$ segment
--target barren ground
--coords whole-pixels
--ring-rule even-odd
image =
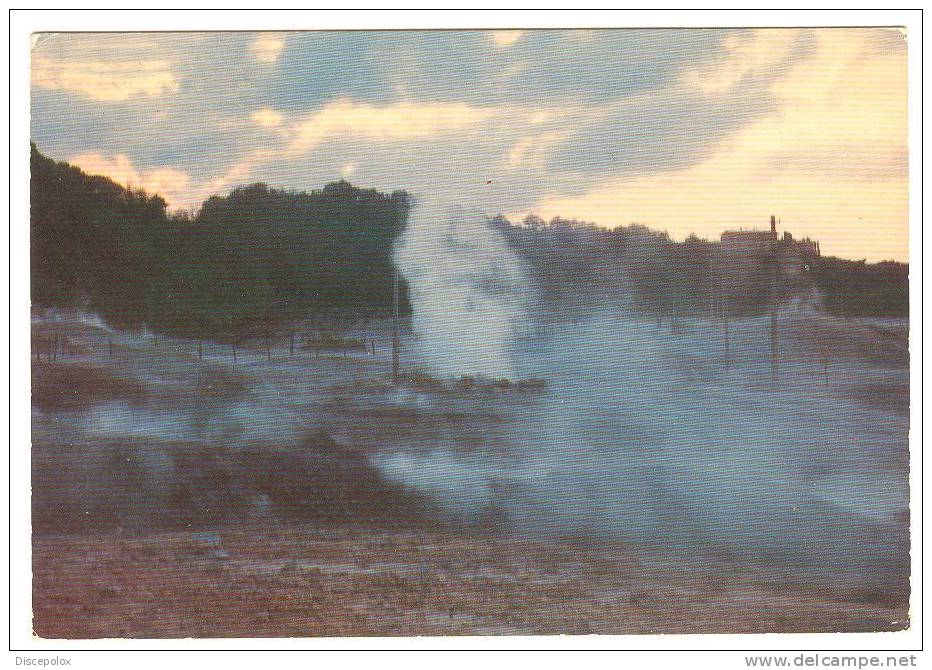
[[[618,545],[588,547],[573,543],[540,543],[480,536],[466,537],[437,532],[331,531],[285,528],[270,530],[220,532],[220,537],[188,532],[132,537],[47,537],[34,541],[34,630],[45,638],[156,637],[392,636],[421,635],[817,632],[895,630],[907,627],[906,605],[876,593],[809,591],[803,586],[783,583],[718,562],[673,560]]]
[[[397,392],[383,380],[390,360],[382,337],[377,354],[317,356],[306,352],[292,356],[281,342],[268,361],[264,349],[243,347],[236,362],[222,345],[207,343],[200,361],[197,342],[109,333],[91,324],[34,322],[37,355],[33,362],[33,585],[35,633],[42,638],[384,636],[423,635],[816,632],[898,630],[908,627],[908,584],[908,566],[906,556],[878,554],[876,564],[905,574],[885,582],[868,569],[859,580],[808,579],[779,562],[746,562],[710,551],[675,555],[638,544],[529,535],[500,528],[494,515],[471,528],[443,522],[431,514],[438,502],[384,478],[370,460],[380,444],[414,448],[459,436],[463,451],[480,438],[507,445],[501,426],[533,401],[530,394],[488,392],[433,394],[415,387]],[[905,332],[881,333],[871,324],[805,323],[806,343],[787,342],[815,361],[791,378],[806,381],[808,395],[855,399],[865,411],[877,411],[903,425],[908,414],[908,357]],[[909,515],[904,503],[871,514],[892,514],[893,521],[858,526],[861,542],[891,533],[906,538]],[[905,445],[896,444],[881,456],[891,491],[909,469]],[[841,495],[851,488],[844,482],[826,492],[839,515],[858,505]],[[52,327],[65,341],[56,361],[41,353],[51,340]],[[857,360],[865,371],[853,378],[848,360]],[[831,468],[814,480],[831,482]]]

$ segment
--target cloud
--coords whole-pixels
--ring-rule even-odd
[[[202,200],[212,195],[219,194],[225,191],[245,184],[251,177],[257,163],[261,162],[261,157],[253,155],[235,163],[226,170],[223,174],[215,176],[202,188],[203,196],[198,200]]]
[[[551,169],[555,172],[589,176],[589,180],[577,179],[578,183],[590,185],[592,180],[684,169],[708,158],[724,142],[757,119],[774,112],[781,103],[774,87],[788,71],[806,59],[814,49],[812,34],[806,31],[789,31],[789,39],[781,40],[779,50],[772,54],[767,48],[747,48],[743,32],[741,39],[727,38],[728,52],[697,64],[684,65],[684,71],[697,67],[705,73],[713,60],[717,71],[728,72],[728,83],[705,88],[698,88],[703,79],[681,74],[671,78],[667,86],[640,90],[598,106],[590,106],[575,115],[573,122],[574,136],[553,158]],[[777,48],[766,30],[759,35],[752,33],[750,39],[760,39],[768,48]],[[748,52],[766,52],[769,57],[759,59],[753,67],[747,65]],[[744,68],[734,81],[732,71],[739,67]]]
[[[519,141],[511,147],[507,155],[505,166],[508,169],[513,169],[521,165],[525,155],[532,146],[535,138],[528,138]]]
[[[144,189],[151,194],[157,194],[163,197],[170,208],[189,207],[198,204],[190,202],[188,190],[190,179],[186,173],[172,168],[159,167],[141,172],[136,169],[128,157],[122,154],[107,158],[97,153],[88,153],[71,157],[68,162],[79,167],[88,174],[103,175],[127,187]]]
[[[905,249],[906,108],[904,39],[896,30],[675,30],[613,31],[501,31],[506,45],[496,45],[490,31],[114,34],[63,34],[37,42],[34,51],[31,133],[39,148],[55,158],[96,155],[102,167],[150,189],[158,176],[172,206],[195,206],[207,197],[256,180],[295,190],[316,188],[342,174],[370,187],[444,193],[490,212],[564,214],[612,224],[640,221],[683,237],[691,231],[714,238],[724,226],[751,225],[774,210],[799,233],[821,237],[824,251],[840,254],[848,220],[869,219],[885,231],[880,244],[862,235],[846,247],[852,255],[901,253],[880,248],[898,234]]]
[[[276,34],[260,34],[250,45],[250,51],[258,63],[265,64],[271,64],[277,61],[284,47],[284,36]]]
[[[908,152],[905,147],[889,146],[873,146],[869,143],[847,145],[839,145],[829,148],[814,148],[806,150],[800,147],[783,151],[776,151],[763,161],[763,169],[757,176],[772,174],[789,174],[808,175],[846,181],[867,181],[897,179],[906,180],[908,172]]]
[[[509,47],[516,43],[524,34],[524,31],[520,30],[501,30],[499,31],[493,31],[488,34],[490,41],[497,46],[502,47]]]
[[[201,179],[192,179],[190,175],[180,170],[162,166],[139,170],[125,154],[118,154],[109,158],[98,153],[86,153],[73,156],[67,162],[79,167],[88,174],[103,175],[122,185],[135,189],[141,188],[149,193],[162,196],[170,209],[197,209],[212,195],[224,194],[235,188],[256,180],[256,172],[259,167],[274,160],[277,154],[273,149],[264,148],[253,151],[241,159],[234,161],[219,174],[209,175]]]
[[[291,153],[305,152],[327,140],[364,139],[372,141],[396,141],[430,137],[441,133],[468,128],[488,119],[494,112],[459,103],[424,105],[418,105],[406,102],[382,106],[376,106],[344,100],[331,103],[310,116],[299,125],[289,149]]]
[[[280,125],[282,121],[282,115],[276,111],[269,108],[264,108],[254,112],[251,116],[252,120],[262,127],[275,127]]]
[[[463,32],[459,31],[417,32],[370,38],[371,49],[360,51],[354,62],[375,63],[375,70],[386,73],[396,85],[403,83],[411,98],[426,101],[459,101],[477,105],[516,105],[532,101],[544,107],[583,103],[606,104],[640,92],[667,87],[682,75],[683,69],[716,60],[728,31],[690,30],[603,30],[590,40],[578,30],[527,30],[509,47],[496,46],[489,31]],[[517,31],[501,31],[510,39]]]
[[[771,71],[779,66],[788,53],[792,52],[800,36],[799,31],[780,29],[768,30],[764,29],[751,32],[729,33],[723,44],[725,52],[723,59],[711,59],[683,71],[683,82],[709,96],[721,95],[740,83],[746,77],[757,73]]]
[[[518,168],[525,170],[531,167],[541,171],[546,170],[546,163],[551,149],[568,139],[572,133],[564,130],[545,132],[518,140],[508,151],[504,163],[505,170],[514,170]]]
[[[141,97],[154,97],[177,92],[180,86],[168,60],[134,60],[122,62],[61,60],[36,55],[32,63],[32,82],[34,86],[51,90],[60,90],[79,94],[97,101],[116,102]]]
[[[906,168],[906,49],[887,42],[885,31],[875,30],[824,30],[816,32],[816,47],[811,57],[795,65],[770,88],[776,105],[715,145],[714,150],[692,164],[623,175],[598,182],[576,197],[550,196],[531,209],[548,218],[559,213],[607,224],[641,223],[663,229],[680,240],[692,232],[715,239],[724,228],[764,226],[770,213],[777,214],[791,232],[820,239],[823,253],[871,260],[908,259],[908,194]],[[747,80],[755,68],[725,63],[728,83],[708,86],[709,92],[735,86],[734,77]],[[734,53],[735,60],[747,59],[758,47],[744,43]],[[757,68],[772,68],[773,60],[761,57]],[[769,44],[769,36],[761,34],[762,45]]]

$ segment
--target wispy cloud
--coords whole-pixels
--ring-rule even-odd
[[[191,180],[186,173],[172,168],[162,167],[141,171],[137,170],[126,155],[121,154],[108,158],[98,153],[88,153],[74,156],[69,159],[70,163],[79,167],[89,174],[101,174],[127,187],[141,188],[152,194],[161,195],[171,208],[188,207],[197,204],[189,202],[187,190]]]
[[[509,47],[516,43],[524,35],[524,31],[520,30],[502,30],[500,31],[491,31],[488,35],[491,42],[497,46],[502,47]]]
[[[525,170],[532,166],[537,171],[546,170],[546,162],[553,147],[568,139],[571,133],[565,130],[554,130],[519,139],[508,151],[504,161],[504,167],[508,170],[514,170],[518,168]]]
[[[280,125],[282,121],[282,115],[278,112],[269,108],[263,108],[252,113],[251,117],[254,122],[263,127],[275,127]]]
[[[392,105],[376,106],[345,101],[331,103],[302,122],[296,130],[290,149],[291,153],[302,153],[329,139],[344,139],[361,138],[373,141],[394,141],[428,137],[445,132],[467,128],[475,125],[490,117],[493,111],[458,103],[414,104],[405,102]]]
[[[250,45],[250,51],[257,62],[264,64],[273,64],[278,60],[285,44],[285,39],[283,35],[275,34],[261,34],[254,39]]]
[[[61,90],[82,95],[97,101],[116,102],[138,97],[155,97],[179,91],[180,85],[172,70],[171,63],[165,60],[91,61],[58,60],[37,55],[32,62],[32,81],[34,86],[51,90]]]
[[[799,31],[787,30],[758,30],[751,33],[732,33],[724,40],[724,57],[686,69],[683,74],[683,81],[707,95],[713,96],[723,94],[742,81],[744,77],[778,67],[780,62],[793,48],[799,37]]]
[[[873,260],[906,259],[908,246],[906,83],[905,48],[879,30],[823,30],[817,32],[815,53],[791,68],[770,87],[776,103],[770,113],[753,118],[696,163],[683,169],[655,170],[602,181],[576,197],[547,197],[532,208],[547,217],[563,212],[605,224],[639,222],[662,229],[681,239],[691,232],[713,238],[725,227],[765,225],[769,213],[779,214],[792,232],[819,238],[824,253]],[[710,96],[733,87],[756,70],[768,70],[781,53],[768,32],[763,31],[733,45],[730,60],[722,63],[719,80],[697,86]]]

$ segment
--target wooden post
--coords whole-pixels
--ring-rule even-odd
[[[774,244],[772,253],[770,279],[770,343],[771,375],[773,380],[776,380],[778,373],[778,348],[777,315],[776,311],[777,295],[776,289],[777,277],[777,246]]]
[[[724,319],[724,358],[726,370],[730,364],[730,350],[729,329],[729,325],[728,318],[727,315]]]
[[[399,322],[399,279],[396,267],[393,274],[393,311],[392,334],[392,375],[393,383],[397,383],[399,379],[400,365],[400,358],[399,349],[400,345]]]
[[[722,337],[724,348],[724,357],[725,369],[728,369],[730,350],[728,327],[728,300],[727,285],[725,281],[725,272],[723,268],[722,254],[717,251],[710,261],[709,268],[709,279],[712,307],[712,311],[722,330]]]
[[[776,379],[779,371],[778,366],[778,344],[777,319],[775,310],[772,310],[770,317],[770,340],[771,362],[771,371],[772,379]]]
[[[370,341],[371,349],[371,355],[374,356],[376,355],[375,346],[375,341],[373,337]]]
[[[112,359],[113,353],[113,343],[112,336],[108,336],[108,347],[109,355]]]
[[[729,292],[729,287],[725,279],[725,272],[719,271],[719,311],[723,329],[724,347],[724,363],[726,371],[730,364],[729,313],[728,315],[730,293]]]
[[[237,353],[236,346],[235,342],[231,342],[231,346],[233,361],[235,364],[237,361]]]

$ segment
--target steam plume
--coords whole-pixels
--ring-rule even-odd
[[[419,358],[432,374],[439,377],[478,375],[489,377],[512,377],[514,373],[511,351],[515,335],[527,318],[528,302],[528,285],[522,263],[501,234],[492,229],[482,214],[456,206],[450,207],[434,202],[415,205],[405,231],[395,251],[395,261],[408,283],[413,306],[412,325],[416,335]]]

